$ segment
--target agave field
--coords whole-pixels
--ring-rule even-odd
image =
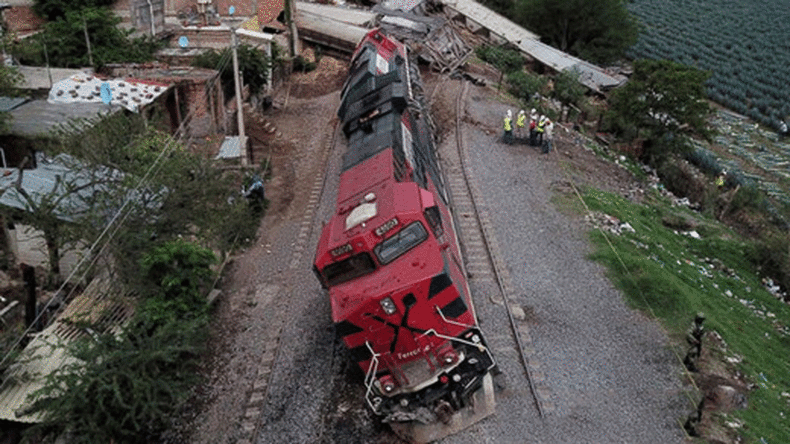
[[[745,118],[723,110],[718,110],[709,121],[716,133],[713,142],[721,156],[696,139],[691,141],[697,151],[694,155],[697,164],[703,164],[704,170],[717,172],[723,170],[730,172],[738,184],[754,183],[768,195],[785,205],[790,206],[790,157],[790,138],[780,139],[774,131],[767,131]],[[746,171],[757,171],[752,174]]]
[[[626,3],[629,10],[641,23],[642,29],[638,42],[629,50],[632,58],[668,59],[709,71],[713,74],[707,83],[708,95],[713,101],[774,129],[778,128],[781,120],[787,119],[790,115],[790,2],[782,0],[632,0]]]

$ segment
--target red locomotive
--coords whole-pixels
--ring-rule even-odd
[[[409,61],[406,46],[375,29],[367,34],[353,55],[348,78],[342,92],[338,114],[349,145],[343,159],[335,212],[323,229],[313,267],[323,287],[328,289],[336,330],[350,350],[351,357],[365,373],[366,399],[371,409],[403,437],[414,442],[428,442],[457,431],[494,412],[491,374],[496,365],[479,329],[436,156],[427,113],[423,108],[419,72]]]

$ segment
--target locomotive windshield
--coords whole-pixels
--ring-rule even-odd
[[[427,232],[420,222],[414,222],[401,230],[393,236],[387,239],[375,247],[374,251],[379,261],[383,264],[387,264],[425,240],[428,236]]]
[[[339,262],[333,263],[324,267],[322,273],[326,281],[328,286],[333,286],[369,273],[375,270],[375,265],[372,259],[368,253],[360,253]]]

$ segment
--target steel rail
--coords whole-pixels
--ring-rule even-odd
[[[537,394],[530,367],[510,304],[506,288],[502,279],[502,271],[492,256],[489,235],[484,227],[480,214],[477,200],[469,179],[468,171],[466,166],[467,162],[462,131],[462,117],[463,107],[468,89],[467,81],[462,81],[462,88],[456,99],[456,146],[459,157],[462,176],[470,197],[475,217],[480,228],[482,239],[486,248],[487,255],[492,267],[496,281],[502,295],[511,328],[517,347],[535,405],[541,418],[545,417],[541,400]]]

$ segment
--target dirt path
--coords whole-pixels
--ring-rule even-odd
[[[317,159],[325,142],[327,123],[333,120],[338,103],[338,92],[345,74],[345,63],[325,57],[316,72],[295,75],[290,83],[281,90],[276,102],[285,104],[285,108],[248,118],[248,131],[254,143],[253,163],[270,158],[272,165],[272,178],[265,186],[269,207],[261,225],[258,238],[251,246],[235,255],[227,268],[221,283],[222,295],[216,308],[211,330],[211,339],[204,366],[205,383],[199,387],[188,409],[174,427],[168,443],[210,444],[250,442],[252,435],[245,425],[258,420],[262,410],[250,406],[261,380],[261,363],[274,360],[268,353],[277,346],[270,343],[291,313],[283,312],[281,296],[288,294],[291,283],[283,281],[294,253],[294,246],[299,242],[298,227],[310,205],[310,191],[325,168]],[[541,167],[549,169],[573,169],[576,184],[593,184],[607,190],[625,194],[633,192],[634,187],[629,174],[618,166],[598,160],[591,152],[584,150],[578,137],[561,127],[556,129],[557,147],[554,154],[563,162],[545,162]],[[450,92],[436,96],[438,104],[433,107],[438,122],[449,122],[453,117],[440,111],[451,109],[452,99]],[[499,131],[498,116],[482,123],[468,119],[464,122],[471,129],[488,133],[493,139]],[[425,91],[430,91],[443,79],[427,74]],[[479,95],[472,100],[497,101],[495,94]],[[303,257],[312,256],[315,245],[304,245]],[[561,179],[550,184],[555,191],[564,189]],[[562,170],[551,174],[563,178]],[[272,288],[283,289],[282,293],[275,292]],[[570,224],[580,225],[577,219]]]

